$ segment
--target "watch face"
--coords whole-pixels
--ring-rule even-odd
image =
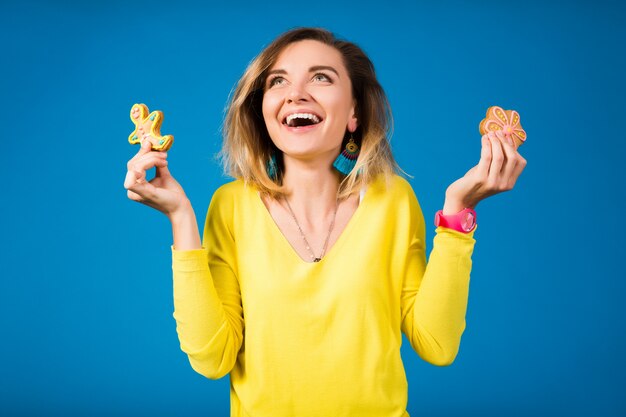
[[[461,224],[462,226],[465,231],[471,231],[475,224],[475,218],[472,212],[467,212],[465,213],[464,213],[461,220]]]

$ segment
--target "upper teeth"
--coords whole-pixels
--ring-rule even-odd
[[[291,121],[296,118],[304,118],[312,120],[315,123],[319,123],[319,117],[314,114],[306,113],[295,113],[287,116],[286,121],[287,124],[290,124]]]

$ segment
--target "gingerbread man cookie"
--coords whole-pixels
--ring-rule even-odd
[[[526,133],[522,128],[519,114],[514,110],[504,110],[503,108],[496,106],[488,107],[486,114],[486,118],[481,121],[479,126],[479,130],[482,135],[500,130],[503,131],[504,135],[512,138],[515,142],[516,148],[525,142],[526,138]]]
[[[148,107],[143,104],[134,104],[131,109],[130,113],[130,117],[135,125],[135,130],[129,136],[129,143],[134,144],[138,144],[145,138],[151,142],[152,146],[152,150],[159,151],[167,151],[172,145],[174,139],[172,135],[161,136],[160,129],[163,119],[163,113],[160,111],[154,111],[150,114]]]

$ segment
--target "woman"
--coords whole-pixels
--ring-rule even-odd
[[[436,365],[449,365],[455,358],[464,328],[475,228],[472,208],[487,196],[512,188],[526,163],[510,141],[502,135],[484,135],[480,162],[448,188],[428,266],[425,254],[425,222],[411,186],[399,176],[386,136],[390,123],[390,110],[369,58],[356,45],[336,39],[325,30],[304,28],[282,34],[251,63],[233,94],[225,121],[223,154],[228,173],[238,179],[219,188],[211,199],[202,244],[191,204],[167,168],[167,154],[151,151],[148,142],[129,162],[125,184],[130,198],[158,209],[169,217],[173,230],[174,315],[181,345],[195,370],[211,379],[231,374],[231,416],[407,416],[407,383],[400,355],[401,331],[405,333],[415,351],[425,360]],[[145,172],[156,166],[156,177],[147,183]]]

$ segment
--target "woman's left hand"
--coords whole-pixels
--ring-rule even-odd
[[[455,214],[466,208],[473,208],[482,200],[490,196],[513,188],[519,176],[525,167],[527,162],[518,152],[512,138],[506,137],[500,130],[482,136],[482,143],[481,158],[478,164],[470,169],[464,176],[450,185],[446,191],[446,198],[443,210],[443,215]]]

